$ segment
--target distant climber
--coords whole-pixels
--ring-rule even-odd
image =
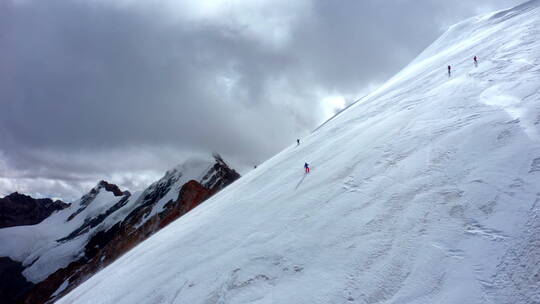
[[[473,56],[475,57],[473,58],[475,67],[479,66],[478,65],[478,63],[477,56]]]
[[[308,163],[305,163],[304,166],[306,175],[308,173],[310,173],[310,169]]]
[[[449,64],[447,68],[448,70],[448,77],[452,76],[451,75],[451,67]]]
[[[301,144],[300,143],[300,139],[297,139],[297,145]]]

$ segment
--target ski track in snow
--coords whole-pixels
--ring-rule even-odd
[[[80,286],[57,303],[67,303],[347,303],[378,304],[395,303],[540,303],[540,145],[538,129],[540,122],[540,1],[533,1],[508,11],[472,18],[454,26],[407,67],[381,87],[317,129],[298,146],[294,144],[155,235]],[[313,166],[310,174],[303,174],[304,161]],[[453,66],[452,77],[447,77],[445,69],[449,63]],[[480,56],[477,68],[471,61],[474,55]]]

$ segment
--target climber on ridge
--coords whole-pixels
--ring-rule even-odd
[[[477,56],[473,56],[475,57],[473,58],[475,66],[478,66]]]
[[[310,169],[308,163],[306,163],[304,164],[305,172],[306,174],[310,172]]]
[[[451,67],[449,64],[447,70],[448,68],[448,75],[450,78],[451,74]]]

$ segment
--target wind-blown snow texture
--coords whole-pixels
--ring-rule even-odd
[[[538,125],[540,121],[540,2],[533,1],[514,9],[471,19],[454,26],[406,68],[379,89],[329,122],[302,141],[300,147],[294,144],[132,250],[63,298],[58,303],[450,303],[540,303],[540,150]],[[312,173],[303,175],[303,162],[311,163]],[[453,65],[452,77],[447,76],[445,67]],[[476,68],[472,61],[474,54],[480,58]]]

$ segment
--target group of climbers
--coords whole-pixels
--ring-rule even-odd
[[[307,161],[304,165],[305,174],[309,173],[310,171],[310,169],[308,164]],[[300,139],[297,139],[297,146],[300,145]]]
[[[307,161],[304,165],[304,169],[306,174],[310,172],[310,169],[308,164]],[[297,146],[301,145],[300,144],[300,139],[297,139]]]
[[[310,172],[310,168],[308,163],[306,162],[304,165],[304,170],[305,174],[311,173]],[[452,68],[451,65],[448,65],[447,67],[448,73],[448,77],[451,77]],[[479,66],[478,65],[478,59],[476,55],[475,57],[474,55],[473,60],[475,67]],[[296,141],[298,147],[300,144],[300,139],[297,139]]]
[[[478,65],[478,59],[476,55],[475,57],[474,55],[473,60],[475,67],[479,66]],[[447,68],[448,72],[448,77],[451,77],[451,67],[449,64]]]
[[[304,168],[305,174],[311,173],[310,172],[310,168],[308,163],[307,162],[304,164]],[[297,146],[301,145],[300,144],[300,139],[297,139],[296,142],[297,142]],[[257,167],[257,165],[254,165],[254,169],[258,168]]]

